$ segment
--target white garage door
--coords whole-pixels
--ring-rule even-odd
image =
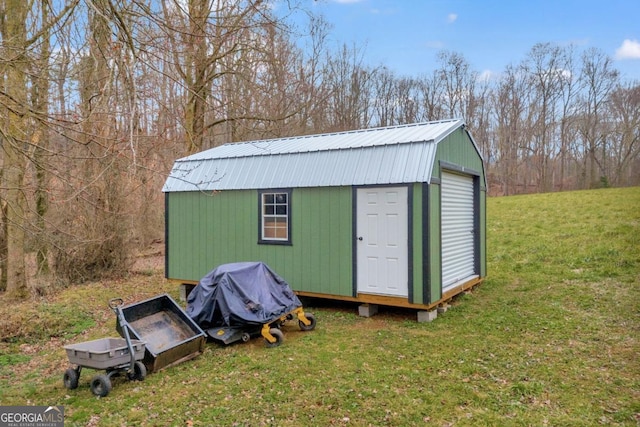
[[[475,246],[474,219],[474,202],[473,177],[443,172],[441,182],[441,229],[442,265],[442,281],[443,291],[463,283],[477,276],[475,269],[475,259],[474,250]]]

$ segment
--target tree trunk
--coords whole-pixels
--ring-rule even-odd
[[[192,154],[201,150],[204,143],[204,126],[207,97],[207,87],[209,63],[207,48],[207,35],[206,31],[207,19],[211,10],[211,6],[208,0],[190,0],[188,6],[190,22],[189,37],[192,48],[189,50],[187,67],[187,80],[188,100],[185,119],[187,143],[187,153]]]
[[[6,238],[7,232],[7,226],[6,203],[3,197],[0,201],[0,219],[1,217],[0,226],[0,292],[6,291],[7,285],[7,242]],[[0,182],[3,176],[0,169]]]
[[[25,212],[25,200],[23,191],[25,168],[25,160],[22,150],[15,145],[21,144],[21,140],[13,140],[4,142],[5,164],[4,173],[5,177],[7,212],[6,220],[7,224],[7,292],[10,297],[21,298],[26,297],[27,291],[25,256],[25,227],[26,223]],[[21,120],[17,117],[13,117],[13,121],[18,122],[9,127],[15,134],[23,131]]]
[[[4,156],[4,169],[3,173],[6,202],[7,286],[7,293],[10,297],[21,298],[27,296],[27,284],[25,260],[25,244],[26,206],[24,194],[24,181],[26,162],[24,147],[26,136],[26,113],[25,108],[27,104],[26,71],[28,67],[25,53],[26,37],[26,19],[29,3],[22,0],[5,0],[5,15],[12,18],[5,21],[2,35],[6,54],[8,58],[5,71],[6,92],[10,101],[5,113],[5,138],[3,142]]]
[[[48,119],[49,97],[49,84],[48,67],[50,52],[50,42],[49,31],[46,27],[42,37],[41,50],[39,60],[39,74],[35,77],[32,88],[34,108],[37,115],[36,126],[33,137],[34,159],[36,171],[36,188],[35,192],[36,204],[36,226],[40,237],[36,239],[36,252],[37,274],[44,276],[49,275],[48,248],[49,240],[46,236],[45,216],[48,209],[48,195],[47,191],[48,183],[47,169],[45,165],[46,153],[48,149],[47,123]],[[48,6],[49,0],[42,0],[42,22],[48,23]]]

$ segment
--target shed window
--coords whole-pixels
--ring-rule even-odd
[[[268,243],[291,244],[290,232],[291,214],[291,190],[281,190],[273,191],[269,190],[260,192],[260,227],[259,234],[260,236],[259,243]]]

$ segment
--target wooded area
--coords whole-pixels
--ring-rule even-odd
[[[612,61],[603,51],[544,43],[533,46],[522,62],[511,65],[494,78],[483,78],[460,53],[440,51],[434,70],[416,70],[414,76],[399,76],[382,65],[368,65],[364,47],[332,44],[330,24],[299,3],[283,2],[277,10],[264,0],[2,0],[1,41],[0,135],[1,155],[0,291],[17,298],[48,291],[51,285],[73,283],[127,272],[136,250],[163,236],[164,199],[160,189],[175,158],[228,142],[327,132],[463,117],[479,145],[486,162],[491,196],[640,184],[640,82],[622,80]]]

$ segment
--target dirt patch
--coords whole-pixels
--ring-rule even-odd
[[[165,266],[165,245],[163,241],[154,241],[152,245],[143,251],[140,252],[136,258],[132,267],[132,273],[149,273],[163,270]]]

